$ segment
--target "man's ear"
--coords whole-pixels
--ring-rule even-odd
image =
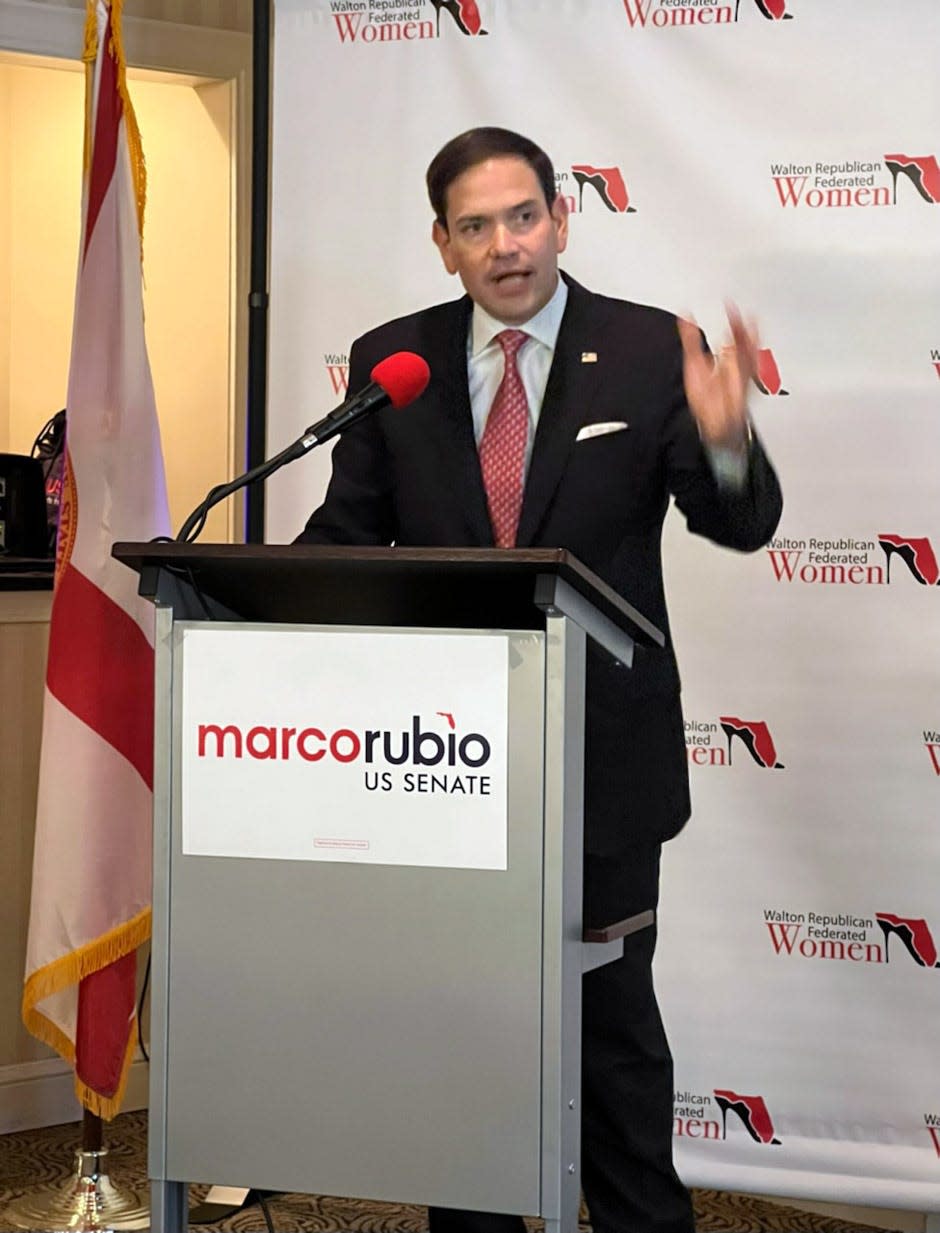
[[[556,229],[556,252],[561,253],[565,251],[567,245],[569,212],[566,198],[562,194],[558,193],[550,209],[550,213]]]
[[[454,275],[458,270],[451,251],[451,242],[448,230],[436,218],[432,226],[432,239],[439,251],[445,268],[449,274]]]

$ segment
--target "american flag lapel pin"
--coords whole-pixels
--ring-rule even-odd
[[[596,363],[598,359],[597,353],[593,351],[585,351],[581,353],[581,363],[584,364]]]

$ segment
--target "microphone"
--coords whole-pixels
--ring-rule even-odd
[[[176,538],[177,542],[193,542],[202,530],[209,510],[224,498],[256,481],[265,479],[283,466],[345,430],[364,416],[389,404],[398,409],[405,407],[421,395],[429,383],[430,371],[427,363],[420,355],[402,350],[385,358],[371,370],[371,382],[323,418],[307,428],[302,437],[273,457],[227,483],[216,486],[188,517]]]
[[[430,371],[426,361],[414,352],[401,351],[389,356],[375,365],[371,372],[371,382],[324,417],[306,429],[298,444],[304,451],[329,439],[343,431],[364,416],[389,404],[398,409],[404,408],[423,393],[429,381]]]

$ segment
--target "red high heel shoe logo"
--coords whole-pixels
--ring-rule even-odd
[[[875,917],[884,936],[886,961],[889,961],[889,943],[892,936],[900,939],[917,965],[930,968],[940,968],[937,949],[926,920],[922,918],[904,918],[892,913],[876,912]]]
[[[886,154],[883,159],[892,176],[894,195],[894,204],[897,204],[897,184],[899,175],[904,175],[909,178],[922,198],[929,203],[934,204],[940,203],[940,168],[936,156],[911,156],[903,154]]]
[[[935,586],[940,580],[940,567],[929,539],[925,537],[906,537],[893,534],[879,534],[878,541],[885,554],[887,577],[889,584],[892,559],[895,554],[899,555],[908,567],[914,578],[922,585]]]
[[[741,1095],[729,1089],[714,1089],[714,1095],[722,1113],[723,1138],[727,1137],[726,1117],[729,1110],[736,1113],[753,1139],[760,1144],[780,1145],[781,1140],[775,1137],[773,1123],[763,1097]]]
[[[460,32],[468,36],[485,36],[489,32],[482,28],[482,20],[476,0],[431,0],[436,12],[437,24],[436,35],[440,37],[440,16],[442,9],[450,15]]]
[[[758,368],[755,377],[755,382],[762,393],[772,396],[787,396],[789,391],[783,388],[778,366],[772,351],[768,349],[759,349],[758,354]]]
[[[586,184],[593,187],[602,201],[610,211],[622,213],[636,212],[634,207],[629,205],[629,195],[620,169],[616,167],[599,168],[586,164],[572,164],[572,172],[579,187],[579,213],[583,207],[583,191]]]
[[[736,717],[728,716],[720,716],[719,721],[727,737],[729,766],[732,762],[732,738],[739,737],[758,766],[775,769],[785,769],[783,764],[778,761],[773,739],[765,721],[744,721]]]

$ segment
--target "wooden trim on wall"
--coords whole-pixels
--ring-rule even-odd
[[[129,65],[153,70],[229,79],[250,71],[250,33],[125,16],[123,24],[125,45]],[[81,10],[36,3],[32,0],[0,0],[0,47],[9,51],[74,60],[80,59],[83,44],[85,17]]]
[[[83,1113],[74,1092],[72,1069],[66,1062],[58,1058],[43,1060],[0,1067],[0,1135],[80,1121]],[[141,1056],[132,1062],[122,1111],[128,1112],[148,1107],[149,1083],[149,1067]]]

